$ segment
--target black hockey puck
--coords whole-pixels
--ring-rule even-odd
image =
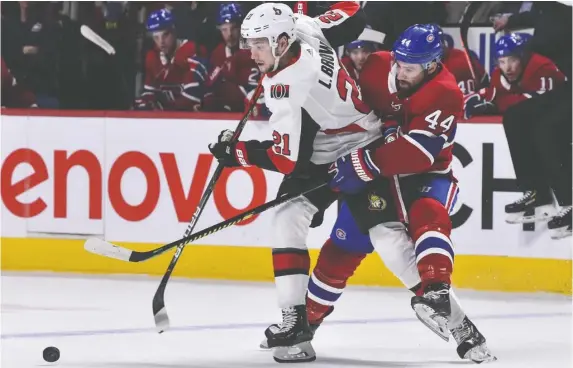
[[[60,357],[60,352],[58,348],[54,347],[48,347],[44,349],[43,354],[43,359],[48,362],[53,363],[51,362],[56,362]]]

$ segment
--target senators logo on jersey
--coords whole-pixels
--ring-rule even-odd
[[[290,86],[288,85],[280,84],[276,84],[271,86],[270,97],[276,99],[289,98],[289,94]]]

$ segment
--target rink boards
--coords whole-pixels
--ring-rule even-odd
[[[2,213],[2,270],[163,274],[172,253],[138,265],[95,256],[83,251],[83,238],[95,236],[142,250],[180,238],[216,165],[206,147],[222,129],[234,129],[239,116],[230,114],[182,114],[122,112],[118,113],[82,112],[75,115],[37,111],[31,116],[17,115],[23,111],[2,111]],[[456,138],[454,171],[460,182],[461,193],[455,210],[453,239],[456,251],[455,284],[460,287],[490,290],[571,292],[571,240],[552,241],[544,223],[533,226],[508,225],[504,221],[503,205],[519,197],[503,128],[496,116],[459,124]],[[271,234],[271,213],[265,213],[242,224],[211,235],[186,249],[174,274],[189,277],[272,281]],[[247,207],[259,205],[274,198],[282,176],[255,168],[239,168],[225,172],[197,226],[198,230],[236,215]],[[355,284],[368,285],[400,286],[398,282],[386,269],[377,256],[367,258],[351,281]],[[329,234],[336,215],[334,205],[326,214],[323,226],[310,232],[308,243],[313,259]],[[241,137],[267,140],[271,133],[265,122],[250,122]]]

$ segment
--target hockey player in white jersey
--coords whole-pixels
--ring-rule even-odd
[[[229,142],[229,131],[222,131],[217,142],[210,145],[209,149],[218,160],[228,166],[255,166],[279,172],[285,175],[278,194],[303,192],[329,180],[328,167],[332,162],[358,148],[368,145],[381,137],[381,122],[361,99],[360,92],[354,81],[340,64],[333,48],[357,39],[364,28],[365,18],[358,4],[354,2],[337,3],[325,14],[317,18],[294,14],[287,5],[275,3],[265,3],[252,10],[245,18],[241,27],[242,45],[250,50],[252,58],[264,74],[262,82],[266,104],[272,114],[269,120],[273,132],[268,141],[249,141]],[[273,265],[279,305],[282,310],[282,324],[270,326],[265,332],[270,347],[276,347],[274,357],[277,362],[311,361],[316,358],[310,342],[312,337],[307,318],[305,300],[310,262],[306,241],[309,228],[321,224],[323,211],[338,197],[327,185],[283,206],[275,212],[272,231],[273,247]]]

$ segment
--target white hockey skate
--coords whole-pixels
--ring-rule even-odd
[[[470,360],[478,364],[486,362],[492,362],[498,360],[492,353],[487,346],[485,337],[483,336],[472,322],[466,316],[459,326],[451,330],[452,335],[458,344],[457,351],[460,358]]]
[[[422,296],[414,296],[411,300],[411,304],[412,308],[415,312],[418,319],[431,330],[439,336],[445,341],[449,341],[448,318],[451,314],[451,310],[449,294],[449,285],[442,283],[435,283],[427,286]]]
[[[565,206],[554,216],[552,220],[548,222],[548,228],[551,234],[551,239],[561,239],[572,235],[572,206]]]

